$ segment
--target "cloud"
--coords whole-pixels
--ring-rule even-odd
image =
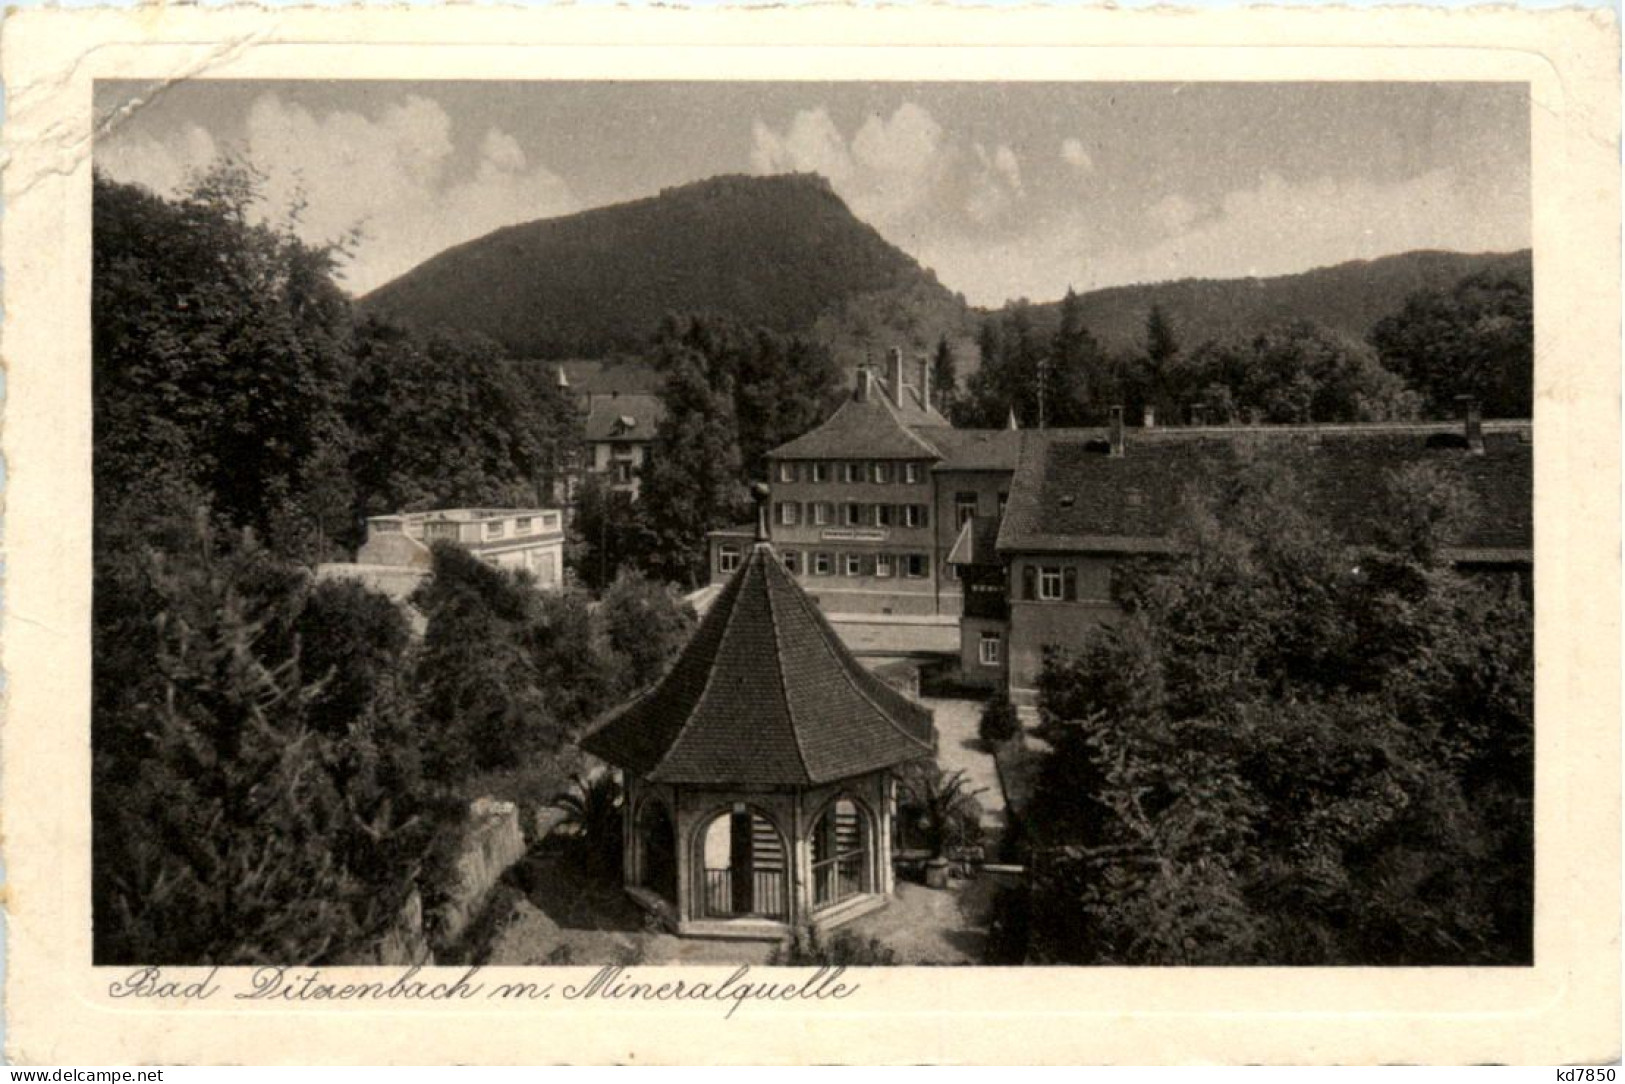
[[[1085,149],[1083,143],[1078,138],[1067,138],[1061,143],[1060,156],[1065,163],[1081,173],[1088,173],[1093,170],[1094,164],[1092,159]]]
[[[451,118],[435,100],[409,94],[371,116],[341,109],[318,113],[268,92],[255,100],[246,117],[241,151],[267,175],[264,211],[276,216],[302,195],[305,210],[298,229],[313,243],[337,239],[359,226],[363,236],[345,272],[347,286],[359,293],[380,285],[448,247],[503,226],[575,211],[579,205],[565,182],[541,164],[532,164],[516,139],[497,128],[486,130],[473,153],[460,156]],[[192,171],[205,167],[221,148],[203,130],[193,127],[158,138],[144,134],[120,135],[97,149],[97,164],[115,178],[144,184],[165,195],[175,191]]]
[[[1103,227],[1089,219],[1086,206],[999,238],[943,237],[922,257],[937,268],[943,280],[978,304],[997,305],[1010,298],[1055,299],[1072,283],[1080,290],[1191,277],[1230,278],[1289,274],[1333,264],[1420,249],[1499,251],[1528,246],[1527,220],[1518,215],[1496,213],[1449,168],[1390,182],[1324,177],[1293,181],[1267,172],[1253,185],[1233,190],[1205,209],[1179,195],[1165,197],[1146,209],[1145,216],[1157,228],[1140,232],[1144,242],[1107,242]]]
[[[1008,145],[998,145],[991,154],[978,143],[973,149],[980,168],[970,181],[970,191],[965,201],[966,211],[974,222],[985,225],[1004,219],[1011,213],[1022,193],[1022,180],[1019,159]]]
[[[905,101],[887,118],[874,114],[847,141],[824,107],[799,111],[782,132],[758,120],[753,125],[752,168],[756,173],[817,172],[826,177],[857,214],[879,228],[909,231],[930,208],[955,156],[940,125],[925,109]]]
[[[1200,216],[1202,210],[1195,203],[1178,194],[1170,194],[1151,206],[1148,211],[1148,217],[1164,234],[1174,234],[1182,231]]]

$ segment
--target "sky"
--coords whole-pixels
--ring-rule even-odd
[[[662,188],[721,174],[822,173],[855,213],[975,305],[996,306],[1009,299],[1053,300],[1067,291],[1181,278],[1275,275],[1422,248],[1480,252],[1528,247],[1531,233],[1529,102],[1523,84],[1350,83],[784,83],[191,81],[163,88],[133,82],[98,83],[96,166],[109,176],[171,194],[222,152],[245,156],[266,175],[266,214],[277,214],[303,196],[299,232],[316,243],[362,231],[343,269],[345,287],[361,295],[450,246],[503,226],[653,195]]]

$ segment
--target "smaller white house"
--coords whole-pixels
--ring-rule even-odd
[[[561,511],[554,509],[487,509],[465,508],[402,513],[368,518],[368,537],[357,553],[356,566],[429,569],[432,564],[430,547],[436,540],[457,543],[493,567],[527,570],[543,590],[562,586],[564,534]]]
[[[591,470],[604,478],[612,489],[638,496],[641,469],[650,461],[658,427],[666,415],[659,395],[630,393],[588,396],[583,438],[589,451]]]

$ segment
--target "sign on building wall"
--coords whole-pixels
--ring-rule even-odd
[[[883,542],[889,537],[889,531],[881,529],[840,528],[830,528],[820,532],[821,541],[830,541]]]

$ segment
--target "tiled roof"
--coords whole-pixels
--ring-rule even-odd
[[[884,392],[876,388],[864,399],[849,398],[820,426],[770,452],[769,457],[783,459],[825,459],[846,458],[879,459],[938,459],[938,452],[903,422],[896,407],[888,401]]]
[[[1254,456],[1275,458],[1294,466],[1308,485],[1314,505],[1339,535],[1356,544],[1371,539],[1373,508],[1377,507],[1391,472],[1410,463],[1434,463],[1459,480],[1474,497],[1474,517],[1450,547],[1472,560],[1519,559],[1533,549],[1532,430],[1528,422],[1484,423],[1484,455],[1470,454],[1463,446],[1460,427],[1446,424],[1339,426],[1135,429],[1125,433],[1125,455],[1115,458],[1102,451],[1106,433],[1029,433],[997,542],[1000,551],[1167,552],[1180,517],[1180,504],[1187,485],[1203,477],[1220,476]]]
[[[636,442],[653,441],[658,424],[665,418],[665,407],[659,396],[651,394],[622,394],[614,396],[594,396],[584,426],[585,440],[592,442]]]
[[[823,615],[788,574],[770,546],[759,542],[719,595],[675,663],[654,686],[598,723],[580,742],[585,750],[653,782],[753,786],[809,786],[851,777],[932,754],[935,738],[931,712],[886,685],[853,659]]]
[[[1012,471],[1017,464],[1024,434],[1021,430],[999,429],[961,429],[939,427],[921,431],[919,435],[931,443],[943,457],[933,469],[938,471],[951,470]]]

